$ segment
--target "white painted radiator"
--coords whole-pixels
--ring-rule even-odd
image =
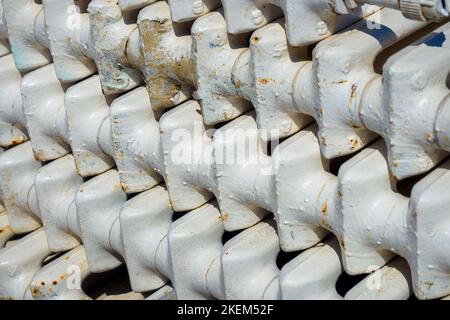
[[[450,1],[318,0],[0,0],[0,299],[199,299],[249,300],[344,299],[440,299],[450,295],[450,115],[449,91],[450,25],[447,21]],[[122,294],[110,295],[103,284],[120,286]]]

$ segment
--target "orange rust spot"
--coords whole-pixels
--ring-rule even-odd
[[[52,280],[52,285],[55,286],[59,283],[55,280],[53,282]]]
[[[64,275],[61,275],[60,278],[60,280],[64,280],[65,279]]]
[[[356,149],[358,145],[358,140],[355,138],[350,138],[350,142],[351,146],[352,149]]]
[[[251,38],[251,42],[254,44],[258,43],[260,39],[258,36],[255,36]]]
[[[25,140],[23,136],[19,137],[16,137],[11,140],[11,144],[13,145],[17,145],[22,143]]]
[[[343,84],[347,82],[347,80],[345,80],[341,79],[343,80],[334,81],[331,83],[336,84]]]
[[[39,150],[35,150],[37,151],[34,151],[34,156],[37,161],[42,161],[46,159],[43,159],[43,157],[40,151]]]
[[[35,297],[41,295],[41,292],[38,288],[34,287],[31,289],[31,293],[33,297]]]
[[[326,225],[328,206],[328,204],[326,200],[323,206],[321,211],[322,213],[322,224],[325,225]]]
[[[121,186],[121,187],[124,191],[124,192],[128,193],[129,192],[129,188],[127,184],[122,182],[120,182]]]
[[[259,82],[264,85],[268,84],[270,81],[275,82],[272,78],[263,78],[259,79]]]
[[[222,214],[219,218],[219,220],[223,221],[227,221],[229,217],[229,214],[227,213]]]

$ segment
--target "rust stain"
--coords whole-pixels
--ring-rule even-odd
[[[349,81],[345,80],[341,79],[343,80],[334,81],[331,83],[336,84],[343,84],[348,82]]]
[[[11,145],[16,145],[20,144],[25,141],[25,138],[22,136],[18,137],[14,137],[10,142],[11,142]]]
[[[428,133],[426,139],[428,140],[426,141],[433,142],[434,138],[433,140],[433,133],[429,132],[431,133]]]
[[[262,78],[258,80],[261,84],[266,85],[270,82],[276,82],[271,78]]]
[[[350,96],[348,104],[348,108],[351,110],[353,106],[353,102],[356,97],[357,89],[358,88],[356,84],[352,84]]]
[[[353,150],[357,148],[359,143],[358,144],[358,139],[354,138],[350,138],[351,149]]]
[[[261,39],[257,36],[255,36],[251,38],[251,43],[253,44],[257,44],[260,40]]]
[[[0,235],[9,231],[7,230],[10,230],[10,226],[5,226],[4,228],[0,228]]]
[[[34,156],[37,161],[43,161],[46,159],[43,159],[43,154],[42,156],[41,150],[33,150]]]
[[[121,187],[124,191],[124,192],[128,193],[129,192],[129,188],[127,184],[123,182],[120,182],[121,186]]]
[[[435,283],[431,281],[427,281],[423,283],[427,286],[429,287],[427,288],[431,288],[434,284]]]
[[[219,220],[225,222],[223,221],[227,221],[229,218],[229,213],[223,213],[219,218]]]
[[[174,28],[168,19],[161,19],[157,20],[145,20],[140,22],[140,27],[143,49],[148,77],[147,82],[147,88],[149,92],[152,105],[155,109],[170,107],[178,103],[170,100],[180,92],[182,83],[193,85],[197,84],[193,62],[190,56],[179,56],[175,57],[170,53],[178,51],[176,47],[167,48],[168,43],[178,43],[174,41],[167,42],[162,38],[171,33],[169,32]]]
[[[328,210],[328,203],[326,200],[323,206],[321,211],[322,213],[322,224],[325,225],[327,224],[327,220]]]
[[[33,297],[37,297],[41,295],[42,295],[42,293],[39,288],[35,287],[32,287],[31,289],[31,293]]]
[[[55,286],[59,283],[57,282],[59,281],[55,280],[53,282],[52,280],[52,285]]]

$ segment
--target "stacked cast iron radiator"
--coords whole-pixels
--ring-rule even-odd
[[[446,24],[450,1],[377,0],[0,0],[0,298],[5,299],[404,299],[441,299],[450,295],[450,126],[450,23]],[[114,293],[101,286],[123,276]]]

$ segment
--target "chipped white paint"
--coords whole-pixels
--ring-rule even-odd
[[[112,101],[110,113],[112,130],[112,134],[116,156],[116,162],[120,176],[121,183],[124,190],[128,193],[135,193],[147,190],[157,185],[162,179],[164,172],[159,122],[160,112],[154,111],[150,105],[149,94],[145,87],[140,87]]]
[[[424,24],[403,18],[399,12],[384,8],[380,13],[383,21],[383,28],[379,31],[374,32],[368,29],[365,21],[356,24],[353,29],[328,38],[318,44],[313,53],[313,61],[293,61],[289,51],[283,29],[280,24],[272,24],[258,30],[252,37],[252,46],[248,54],[251,58],[249,65],[255,65],[253,73],[249,76],[241,76],[234,79],[251,79],[243,82],[246,87],[254,87],[256,92],[252,101],[256,109],[259,128],[275,133],[273,138],[290,136],[306,124],[304,118],[298,118],[295,114],[300,113],[314,117],[320,127],[320,138],[322,154],[327,158],[333,158],[356,152],[376,138],[376,134],[366,130],[359,119],[360,102],[366,86],[377,75],[373,69],[373,62],[379,52],[420,27]],[[229,94],[226,87],[219,90],[225,97]],[[263,62],[270,59],[280,62],[268,64]],[[211,83],[205,79],[199,85]],[[361,44],[357,46],[350,45],[357,42]]]
[[[21,85],[21,89],[23,104],[23,108],[26,118],[26,123],[35,158],[40,161],[47,161],[56,159],[70,153],[68,128],[66,116],[66,110],[64,102],[64,88],[57,77],[55,70],[54,64],[50,64],[27,74],[23,79]]]
[[[122,263],[121,256],[127,264],[133,291],[149,291],[163,286],[169,278],[174,286],[178,299],[209,299],[214,297],[232,299],[254,299],[263,298],[266,290],[278,273],[275,262],[279,248],[275,228],[266,223],[262,223],[232,239],[223,246],[221,241],[223,232],[222,217],[214,205],[208,204],[189,213],[172,223],[172,212],[167,192],[161,187],[154,188],[127,201],[125,194],[118,186],[119,180],[117,172],[109,171],[82,185],[76,197],[76,201],[83,241],[85,246],[90,269],[94,272],[110,270]],[[239,280],[235,269],[240,266]],[[252,279],[259,279],[257,286]],[[250,257],[247,252],[253,252]]]
[[[191,210],[200,206],[205,203],[215,195],[219,202],[225,229],[231,231],[244,229],[256,224],[267,215],[267,210],[274,212],[272,195],[275,190],[271,164],[262,148],[255,121],[252,115],[244,115],[231,122],[212,135],[207,129],[199,112],[201,107],[194,101],[189,101],[163,114],[160,120],[161,139],[165,178],[173,209],[177,211]],[[246,152],[248,144],[252,148]]]
[[[188,211],[199,207],[207,202],[215,195],[219,200],[226,230],[230,231],[243,229],[259,222],[267,213],[264,209],[274,211],[270,194],[274,191],[273,175],[265,175],[264,170],[272,170],[271,164],[262,152],[256,124],[251,115],[245,115],[236,119],[213,135],[208,131],[200,114],[200,107],[198,103],[191,100],[163,114],[158,123],[148,104],[147,95],[143,89],[138,89],[112,102],[112,120],[114,147],[122,186],[126,192],[144,191],[164,179],[170,196],[171,205],[175,211]],[[243,163],[228,163],[236,157],[240,157],[239,152],[243,150],[248,143],[257,145],[245,161],[255,161],[254,166]],[[255,205],[251,209],[237,205],[241,201]],[[236,137],[242,138],[235,142]]]
[[[44,14],[42,5],[37,3],[33,0],[2,0],[3,10],[4,17],[7,25],[10,46],[13,53],[17,69],[23,72],[27,72],[45,65],[51,62],[52,58],[48,49],[49,45],[48,39],[45,35]]]
[[[301,46],[317,42],[344,28],[372,11],[366,6],[348,13],[352,15],[342,16],[337,15],[330,6],[328,0],[222,0],[223,5],[228,27],[228,31],[232,34],[238,34],[256,30],[284,15],[285,19],[285,26],[290,45],[295,46]]]
[[[83,246],[79,246],[47,264],[41,269],[35,273],[26,292],[25,299],[30,300],[92,300],[89,296],[84,293],[81,287],[81,283],[91,274],[88,267],[85,250]]]
[[[343,271],[341,260],[341,253],[337,239],[333,238],[325,241],[303,252],[284,266],[280,273],[281,299],[292,300],[304,299],[309,300],[339,300],[343,299],[352,300],[406,300],[411,296],[412,288],[410,281],[410,272],[407,264],[404,259],[397,258],[390,262],[384,267],[374,272],[361,281],[354,287],[343,297],[336,292],[336,284]]]
[[[21,143],[29,139],[26,128],[26,119],[23,110],[21,91],[21,82],[22,78],[20,73],[16,68],[12,54],[9,54],[0,58],[0,146],[7,147]]]
[[[251,101],[257,112],[259,127],[269,132],[268,138],[274,139],[291,135],[309,123],[309,118],[304,114],[313,116],[320,125],[323,138],[323,151],[325,156],[331,158],[353,152],[375,137],[360,129],[351,136],[344,129],[327,133],[328,128],[334,128],[341,117],[328,116],[328,112],[334,112],[339,109],[353,108],[359,101],[360,82],[365,83],[375,74],[372,68],[372,64],[378,52],[423,25],[404,19],[398,12],[386,10],[380,12],[384,26],[392,32],[370,32],[364,21],[355,26],[356,30],[351,30],[322,41],[315,49],[313,62],[306,61],[306,51],[289,49],[283,27],[280,23],[274,23],[260,29],[252,35],[249,49],[242,48],[238,39],[227,37],[225,19],[218,13],[212,13],[196,20],[192,29],[195,48],[194,59],[199,87],[196,95],[201,101],[206,124],[214,124],[235,118],[249,107],[245,100]],[[360,41],[361,45],[348,48],[348,44]],[[355,66],[348,61],[362,61]],[[353,49],[353,60],[347,57]],[[342,117],[347,124],[349,119]]]
[[[145,64],[145,74],[152,107],[156,109],[166,108],[175,106],[187,100],[191,95],[196,83],[193,66],[192,55],[192,39],[189,28],[182,24],[175,29],[170,14],[170,10],[168,4],[163,1],[159,1],[140,11],[138,19],[138,25],[140,33],[143,56]]]
[[[370,266],[382,266],[397,253],[407,260],[411,269],[415,293],[419,298],[430,299],[448,294],[448,277],[439,270],[448,270],[448,254],[435,249],[431,254],[430,247],[446,249],[442,243],[446,243],[448,234],[440,216],[445,216],[447,208],[444,197],[440,197],[448,187],[448,163],[444,164],[414,186],[411,200],[393,191],[382,141],[366,149],[342,165],[337,177],[327,172],[321,163],[321,158],[317,138],[312,131],[304,131],[288,139],[280,147],[278,162],[279,166],[276,173],[278,197],[277,201],[278,211],[276,215],[281,236],[282,247],[286,250],[298,250],[309,246],[323,237],[323,229],[317,228],[320,226],[334,233],[339,240],[342,249],[344,268],[351,274],[365,273]]]
[[[80,288],[68,289],[67,267],[78,266],[83,281],[90,272],[104,272],[126,263],[133,291],[142,292],[160,289],[148,299],[318,299],[407,299],[413,290],[421,300],[448,296],[450,266],[447,216],[450,162],[445,162],[415,185],[410,199],[396,192],[388,167],[400,179],[429,170],[448,155],[450,114],[447,83],[448,70],[447,26],[390,58],[381,77],[374,72],[372,63],[378,53],[425,25],[402,18],[400,10],[382,9],[374,16],[349,26],[369,11],[362,3],[395,6],[383,1],[335,1],[333,10],[326,1],[223,0],[224,16],[216,10],[221,4],[218,0],[173,1],[135,0],[43,0],[43,6],[32,0],[1,0],[0,17],[0,146],[11,148],[0,154],[0,248],[0,286],[1,297],[21,299],[90,299]],[[406,7],[403,0],[398,8],[415,20],[439,19],[446,13],[437,6]],[[351,274],[372,273],[342,297],[335,291],[336,280],[345,271]],[[362,150],[343,164],[337,176],[329,173],[327,159]],[[276,259],[281,250],[292,251],[308,249],[279,270]],[[265,150],[266,140],[290,137],[271,153]],[[54,252],[68,253],[41,268],[43,261]],[[224,231],[244,230],[223,244]],[[304,45],[319,42],[310,61]],[[368,25],[381,16],[382,28],[374,31]],[[13,234],[31,233],[17,241],[8,241]],[[381,140],[369,146],[378,133],[387,141],[387,149]],[[331,231],[337,238],[318,245]],[[173,211],[190,211],[174,221]],[[231,121],[213,133],[211,125]],[[250,152],[242,159],[240,152],[249,146]],[[188,140],[174,140],[181,131]],[[305,128],[314,118],[319,125]],[[423,55],[436,57],[423,63]],[[191,27],[181,22],[196,20]],[[255,31],[249,41],[245,32]],[[142,192],[129,200],[127,194]],[[96,176],[84,183],[82,177]],[[245,113],[254,105],[256,112]],[[124,96],[110,96],[128,91]]]
[[[0,204],[0,248],[4,247],[8,240],[10,240],[14,235],[9,224],[9,222],[7,212],[5,208]]]
[[[16,146],[8,150],[0,155],[0,182],[4,204],[8,212],[8,218],[11,228],[14,233],[21,234],[33,231],[41,226],[40,219],[40,213],[38,207],[38,202],[34,185],[34,179],[36,174],[41,167],[41,163],[35,160],[30,141]]]
[[[51,253],[47,245],[45,232],[42,228],[31,233],[16,241],[11,242],[4,248],[0,249],[0,297],[4,299],[15,299],[20,300],[25,298],[27,294],[27,290],[34,275],[41,267],[44,261]]]
[[[14,234],[11,229],[9,222],[6,208],[4,206],[3,201],[3,197],[1,188],[1,184],[0,187],[0,248],[4,247],[4,246],[8,240],[14,236]],[[0,150],[0,154],[3,153],[3,149],[1,147]]]
[[[97,69],[102,83],[102,87],[106,94],[120,93],[134,88],[142,82],[142,76],[140,70],[143,69],[142,55],[139,42],[139,33],[136,24],[126,22],[119,5],[128,10],[141,7],[142,3],[113,1],[97,0],[87,3],[82,1],[66,0],[62,1],[46,0],[44,4],[45,16],[53,56],[58,77],[63,82],[79,81],[95,73]]]
[[[56,72],[60,80],[64,82],[78,81],[91,75],[96,72],[96,67],[94,62],[95,52],[91,35],[91,25],[89,19],[89,14],[85,11],[88,1],[62,0],[44,0],[43,2],[45,21],[47,28],[48,37],[50,41],[50,48]]]
[[[114,166],[114,151],[111,133],[111,123],[109,115],[109,106],[105,96],[102,91],[100,77],[96,75],[70,87],[67,91],[65,97],[65,106],[67,114],[67,120],[69,131],[69,140],[79,174],[84,177],[96,175],[105,172]],[[85,123],[89,123],[88,127]]]
[[[75,162],[72,155],[68,155],[46,165],[39,170],[35,177],[35,187],[37,196],[39,200],[39,210],[46,233],[48,245],[52,252],[63,252],[71,249],[80,244],[81,233],[77,214],[77,210],[74,202],[76,194],[83,182],[82,178],[78,175],[75,166]]]
[[[426,172],[434,167],[445,158],[450,150],[450,108],[448,100],[450,91],[447,86],[447,78],[450,70],[445,67],[450,55],[449,43],[446,39],[450,33],[450,24],[446,24],[416,44],[405,49],[390,58],[384,67],[383,76],[375,76],[366,86],[359,109],[359,117],[364,126],[384,137],[388,148],[389,164],[391,170],[397,178],[401,179]],[[417,67],[423,56],[431,56],[434,58],[421,65],[420,72]]]
[[[133,62],[128,59],[127,50],[129,43],[132,43],[134,33],[138,40],[138,32],[136,24],[129,24],[125,23],[118,1],[92,0],[87,8],[90,16],[91,32],[95,53],[95,59],[102,85],[105,94],[112,94],[127,91],[134,88],[142,82],[142,77],[140,72],[134,68]],[[137,47],[138,55],[141,55],[139,47]]]
[[[93,178],[82,185],[76,195],[76,205],[81,234],[86,251],[90,270],[94,272],[102,272],[113,269],[123,263],[119,257],[124,255],[124,249],[120,235],[120,231],[112,230],[115,223],[120,228],[119,216],[120,210],[127,199],[126,195],[120,187],[118,174],[115,170],[111,170],[103,174]]]

